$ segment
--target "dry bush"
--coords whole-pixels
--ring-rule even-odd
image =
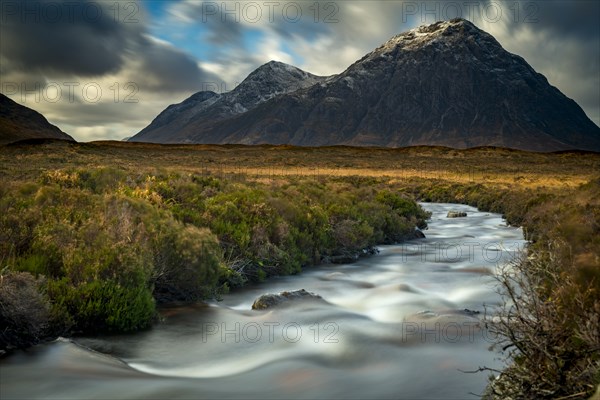
[[[565,269],[557,259],[556,255],[561,253],[561,245],[553,243],[548,250],[536,252],[530,257],[503,268],[498,276],[504,301],[504,305],[493,319],[488,322],[488,328],[496,338],[496,345],[503,353],[508,366],[490,386],[491,398],[531,399],[590,398],[600,380],[600,301],[594,291],[577,284],[570,275],[563,273]]]
[[[18,348],[25,348],[38,343],[43,340],[48,331],[50,320],[49,304],[44,295],[40,293],[39,289],[43,284],[42,279],[37,279],[27,272],[10,272],[0,275],[0,350],[8,350]]]

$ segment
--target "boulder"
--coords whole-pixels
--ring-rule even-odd
[[[447,218],[453,218],[466,217],[467,215],[467,213],[465,212],[461,212],[452,210],[447,213]]]
[[[282,304],[291,301],[303,300],[316,299],[322,300],[322,297],[316,294],[307,291],[303,289],[299,289],[301,290],[291,291],[292,292],[285,291],[278,294],[265,294],[256,299],[252,305],[252,310],[262,310],[271,308]]]

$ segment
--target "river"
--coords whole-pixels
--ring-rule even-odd
[[[72,341],[63,339],[0,359],[0,399],[127,399],[246,398],[327,398],[476,399],[487,384],[487,373],[464,373],[482,366],[501,368],[497,353],[490,351],[491,335],[479,325],[484,313],[484,305],[491,309],[500,304],[493,275],[499,265],[509,262],[525,245],[521,229],[507,226],[499,214],[481,212],[466,205],[423,203],[423,207],[432,213],[425,239],[418,239],[400,245],[380,246],[380,253],[348,265],[325,265],[311,268],[296,276],[278,277],[224,296],[223,301],[161,310],[163,321],[147,331],[130,335],[77,338]],[[323,300],[296,301],[264,311],[251,311],[253,300],[262,294],[302,289],[321,295]],[[467,212],[467,218],[445,218],[450,209]]]

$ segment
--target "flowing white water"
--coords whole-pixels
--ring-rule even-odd
[[[474,370],[481,366],[499,367],[495,353],[489,351],[490,335],[479,327],[485,305],[494,307],[500,300],[494,289],[494,272],[498,264],[509,262],[524,245],[521,229],[508,227],[499,215],[480,212],[469,206],[446,204],[422,204],[433,213],[425,238],[394,246],[380,246],[381,253],[349,265],[331,265],[312,268],[297,276],[276,278],[225,296],[222,302],[163,310],[164,322],[148,331],[131,335],[77,339],[76,343],[97,350],[92,351],[67,341],[61,341],[12,355],[0,361],[0,398],[80,398],[98,399],[121,398],[345,398],[464,399],[482,391],[486,384],[486,374],[466,374],[460,370]],[[298,301],[265,311],[251,311],[251,304],[260,294],[302,289],[322,295],[323,300]],[[448,219],[445,214],[451,209],[468,212],[467,218]]]

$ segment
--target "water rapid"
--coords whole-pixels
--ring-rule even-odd
[[[521,229],[506,226],[500,215],[482,212],[466,205],[426,203],[422,206],[433,213],[425,238],[397,245],[380,246],[380,253],[347,265],[324,265],[308,269],[300,275],[276,278],[225,295],[222,301],[161,310],[163,321],[147,331],[134,334],[58,341],[13,354],[0,361],[0,398],[112,399],[257,398],[351,398],[455,399],[476,398],[469,393],[480,394],[488,381],[485,373],[464,373],[482,366],[501,368],[496,353],[489,350],[492,338],[480,323],[486,308],[493,309],[501,300],[495,290],[494,275],[498,266],[509,263],[525,246]],[[283,306],[261,311],[251,310],[252,302],[263,293],[275,293],[303,288],[323,298],[288,302]],[[466,218],[446,218],[448,210],[466,211]]]

